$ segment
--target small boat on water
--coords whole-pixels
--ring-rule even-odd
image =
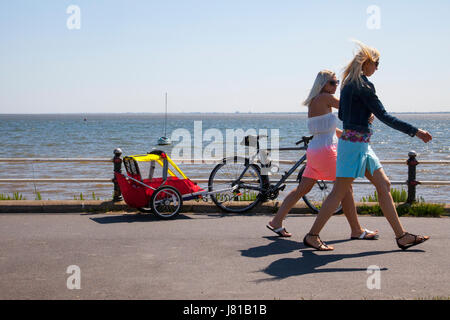
[[[167,137],[163,136],[164,137],[160,137],[158,140],[158,145],[169,145],[171,144],[171,140]]]
[[[167,131],[166,133],[167,123],[167,91],[165,94],[165,113],[164,130],[164,136],[160,137],[158,140],[158,145],[169,145],[172,143],[170,138],[167,137]]]

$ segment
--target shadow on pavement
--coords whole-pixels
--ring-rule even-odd
[[[325,253],[319,255],[312,251],[308,250],[301,251],[303,256],[298,258],[286,258],[273,261],[267,268],[260,270],[274,278],[257,280],[257,282],[279,280],[294,276],[301,276],[307,274],[318,273],[341,272],[367,271],[368,266],[361,268],[333,268],[317,269],[320,267],[338,261],[345,259],[358,258],[395,252],[398,250],[382,251],[374,251],[351,254],[329,254]],[[389,268],[380,268],[381,271],[385,271]]]
[[[120,223],[146,222],[153,221],[165,221],[152,214],[128,214],[130,215],[109,216],[105,216],[93,218],[89,219],[101,224]],[[193,219],[189,217],[181,214],[180,215],[170,220]]]
[[[291,240],[288,240],[288,238],[281,238],[277,236],[272,236],[268,237],[263,237],[273,241],[267,245],[260,246],[252,248],[245,250],[241,250],[241,255],[248,257],[256,258],[261,257],[272,255],[280,254],[284,254],[296,251],[305,247],[303,243]],[[346,242],[352,240],[348,239],[343,240],[326,241],[327,244],[334,244]]]
[[[367,271],[368,266],[361,268],[318,268],[337,261],[348,259],[359,258],[397,252],[402,252],[402,250],[372,251],[350,254],[335,254],[331,252],[322,252],[318,254],[311,249],[305,247],[302,243],[274,236],[275,237],[264,237],[274,241],[267,245],[241,250],[241,255],[247,257],[256,258],[274,255],[290,253],[299,250],[303,257],[296,258],[282,258],[271,263],[268,267],[260,270],[268,275],[272,276],[272,278],[256,280],[256,282],[279,280],[294,276],[301,276],[307,274],[318,273]],[[347,239],[342,240],[326,241],[327,244],[335,244],[353,240]],[[408,252],[425,252],[422,250],[408,250]],[[385,271],[389,268],[381,268],[380,271]]]

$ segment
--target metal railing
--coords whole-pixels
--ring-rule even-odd
[[[416,166],[419,164],[449,165],[450,161],[446,160],[431,160],[417,161],[417,154],[413,151],[408,153],[408,160],[380,160],[381,164],[395,164],[393,165],[406,164],[408,167],[408,179],[403,181],[389,181],[393,185],[408,185],[408,203],[414,202],[416,198],[416,185],[450,185],[450,181],[437,180],[421,181],[416,181]],[[9,163],[14,163],[65,162],[88,163],[113,163],[114,167],[114,172],[121,172],[122,164],[121,152],[115,149],[113,158],[0,158],[0,162]],[[114,178],[110,179],[93,178],[79,179],[64,179],[60,178],[48,179],[23,179],[16,178],[12,179],[0,179],[0,183],[114,183],[114,192],[113,201],[118,201],[122,200],[120,189]],[[174,162],[188,164],[216,164],[223,159],[172,159]],[[295,160],[277,160],[281,164],[296,164]],[[198,179],[194,178],[190,180],[200,183],[207,183],[209,179]],[[371,184],[370,181],[356,180],[352,183],[359,184]],[[298,180],[286,180],[285,183],[298,183]]]

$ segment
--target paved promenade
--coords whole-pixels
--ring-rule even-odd
[[[405,299],[450,297],[450,218],[400,218],[407,231],[431,235],[431,240],[403,253],[396,245],[393,233],[384,217],[360,217],[363,227],[380,230],[380,241],[351,241],[346,219],[342,215],[333,217],[322,232],[322,239],[336,247],[333,252],[317,252],[303,246],[302,240],[315,218],[311,215],[292,215],[285,221],[286,228],[295,235],[289,239],[278,238],[265,227],[271,215],[234,215],[185,213],[175,220],[161,221],[150,215],[137,215],[121,212],[104,214],[0,214],[0,299],[270,299]],[[368,266],[377,266],[379,271],[367,273]]]

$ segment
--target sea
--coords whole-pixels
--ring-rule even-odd
[[[110,114],[0,114],[0,158],[112,158],[115,149],[120,148],[124,155],[144,154],[155,149],[163,150],[173,158],[221,158],[233,152],[242,152],[239,139],[244,134],[266,134],[266,147],[295,147],[295,142],[308,134],[306,113],[187,113],[167,114],[155,114],[118,113]],[[407,181],[407,160],[409,151],[416,151],[419,163],[417,170],[417,181],[450,181],[450,166],[441,164],[419,164],[424,160],[450,160],[450,113],[411,114],[399,113],[393,115],[431,133],[434,139],[426,144],[417,138],[412,138],[387,126],[376,119],[373,124],[374,134],[371,139],[371,145],[380,160],[405,160],[405,164],[384,164],[384,170],[391,181]],[[113,179],[113,164],[100,162],[88,163],[31,162],[20,163],[0,162],[0,179]],[[39,197],[44,200],[56,200],[91,199],[112,200],[113,183],[38,183],[2,182],[0,186],[0,194],[4,196],[16,193],[24,199],[33,200]],[[417,188],[417,196],[429,202],[449,203],[450,186],[419,186]],[[179,168],[191,179],[208,179],[215,163],[191,164],[179,163]],[[373,194],[376,189],[371,185],[355,184],[353,189],[356,201]],[[297,160],[303,155],[304,151],[276,151],[274,160]],[[172,144],[167,146],[157,146],[158,138],[165,135],[172,139]],[[295,185],[290,183],[279,196],[280,201]],[[290,165],[280,165],[280,173],[289,170]],[[398,189],[406,189],[406,185],[393,185]],[[273,174],[270,179],[277,180],[280,174]],[[206,183],[198,183],[205,188]],[[295,173],[291,178],[296,179]],[[251,149],[244,152],[250,153]]]

